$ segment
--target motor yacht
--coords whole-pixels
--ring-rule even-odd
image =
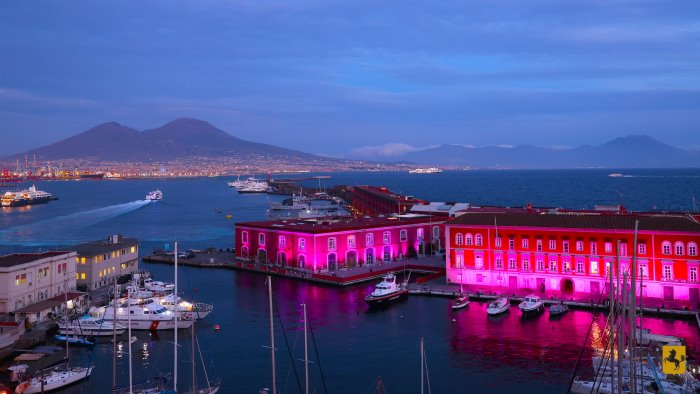
[[[157,201],[163,199],[163,193],[158,189],[155,190],[150,192],[145,196],[146,200],[153,201]]]
[[[537,314],[543,312],[544,308],[544,304],[540,297],[533,295],[525,297],[523,301],[518,306],[521,311],[523,315],[531,315]]]
[[[59,333],[66,335],[100,336],[112,336],[115,330],[117,335],[121,335],[126,329],[126,327],[120,324],[116,324],[116,326],[111,322],[103,319],[87,315],[67,323],[63,322],[59,322]]]
[[[510,307],[510,302],[508,298],[504,297],[500,297],[489,303],[487,310],[487,315],[498,315],[509,311]]]
[[[103,319],[109,321],[116,321],[121,324],[127,325],[129,318],[131,323],[131,329],[156,331],[154,330],[171,330],[175,328],[175,319],[174,313],[163,306],[152,301],[140,303],[134,300],[129,301],[121,299],[116,307],[112,305],[96,308],[94,307],[90,309],[90,314],[94,316],[102,316]],[[176,328],[180,329],[189,328],[192,324],[194,320],[190,318],[179,317]]]
[[[397,283],[396,276],[392,273],[385,275],[380,283],[376,285],[374,290],[364,300],[370,305],[383,305],[399,299],[408,294],[408,291],[405,285]]]

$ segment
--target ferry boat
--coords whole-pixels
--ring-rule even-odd
[[[115,331],[117,335],[121,335],[126,329],[126,327],[120,324],[116,324],[116,326],[111,322],[106,321],[102,319],[87,315],[68,323],[64,322],[59,322],[59,333],[65,335],[103,336],[112,336]]]
[[[268,193],[268,186],[267,182],[254,182],[241,187],[237,189],[238,193],[240,194],[263,193]]]
[[[442,169],[435,167],[431,167],[429,168],[418,168],[410,170],[409,171],[410,174],[424,174],[441,173]]]
[[[487,315],[498,315],[505,312],[509,311],[510,307],[510,302],[508,298],[504,297],[500,297],[495,300],[489,303],[487,310]]]
[[[1,207],[12,207],[35,204],[44,203],[54,199],[50,193],[43,191],[36,190],[36,186],[33,185],[27,189],[19,191],[8,191],[1,197]]]
[[[532,315],[541,313],[544,309],[544,304],[540,297],[533,295],[525,297],[523,301],[518,306],[524,316],[528,315]]]
[[[621,177],[625,176],[621,173],[612,173],[607,176],[611,177]]]
[[[152,191],[147,194],[145,198],[150,201],[155,201],[163,199],[163,194],[159,189],[155,189],[157,190]]]
[[[401,298],[408,294],[408,290],[404,284],[400,284],[396,282],[396,277],[392,272],[383,277],[383,281],[376,285],[372,293],[365,298],[366,303],[370,305],[383,305]]]

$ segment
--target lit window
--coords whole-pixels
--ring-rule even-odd
[[[455,256],[455,267],[458,268],[463,268],[464,266],[464,255],[461,253],[457,253]]]
[[[528,271],[530,270],[530,263],[529,258],[523,258],[523,270]]]
[[[557,262],[553,260],[549,262],[549,271],[557,271]]]
[[[584,246],[583,241],[576,241],[576,250],[579,251],[583,251],[583,244]]]
[[[79,275],[76,271],[76,279],[79,279]]]
[[[648,277],[648,268],[646,264],[640,264],[638,268],[639,272],[638,271],[639,276],[644,277]]]
[[[86,263],[86,259],[85,257],[81,257],[81,262],[80,260],[81,264],[85,264]]]
[[[131,246],[130,251],[130,253],[134,253],[136,252],[136,248],[135,246]]]
[[[571,270],[571,263],[569,261],[565,261],[563,262],[563,266],[562,268],[564,272],[570,272]]]
[[[671,253],[671,243],[668,241],[664,241],[662,244],[662,254],[666,255],[670,255]]]
[[[581,261],[577,261],[576,266],[576,272],[579,273],[584,273],[584,263]]]
[[[512,270],[513,270],[517,269],[517,265],[516,260],[515,258],[509,258],[508,263],[508,268]]]
[[[536,262],[536,270],[539,271],[544,271],[544,261],[541,259],[537,259]]]
[[[81,273],[81,279],[84,280],[86,279],[86,273]]]
[[[475,268],[478,269],[483,269],[483,257],[482,255],[478,255],[476,256],[475,257]]]
[[[356,246],[355,237],[354,235],[350,235],[347,239],[347,244],[348,248],[354,249]]]
[[[599,266],[598,261],[591,261],[590,264],[590,273],[593,274],[599,274]]]
[[[690,267],[689,270],[689,282],[695,283],[698,282],[698,267]]]

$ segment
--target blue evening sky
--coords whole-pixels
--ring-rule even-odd
[[[336,155],[363,154],[376,157],[437,144],[571,146],[603,143],[619,135],[646,134],[669,144],[696,149],[700,148],[700,1],[535,0],[525,1],[479,0],[463,1],[291,0],[173,1],[7,1],[0,3],[0,155],[14,153],[63,139],[103,122],[114,121],[139,129],[153,128],[181,116],[204,119],[238,137],[321,154]]]

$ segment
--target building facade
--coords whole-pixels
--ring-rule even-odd
[[[77,264],[77,284],[80,289],[87,290],[93,290],[111,284],[115,278],[125,275],[129,275],[138,271],[138,263],[139,255],[138,240],[134,238],[124,238],[120,235],[114,235],[104,240],[94,241],[72,246],[69,249],[77,253],[75,260]]]
[[[426,217],[398,218],[375,217],[358,219],[306,221],[269,221],[237,223],[235,233],[235,247],[237,259],[265,264],[273,264],[284,267],[313,270],[313,272],[331,272],[341,269],[374,264],[381,261],[397,261],[439,251],[444,243],[444,219],[433,219]]]
[[[564,293],[590,293],[593,298],[607,292],[609,284],[609,270],[613,268],[613,275],[629,273],[635,250],[635,221],[639,222],[636,242],[637,278],[643,280],[641,291],[645,297],[652,297],[670,301],[687,301],[696,306],[700,298],[698,243],[700,245],[700,222],[690,215],[672,215],[650,214],[641,215],[580,212],[564,212],[535,212],[465,213],[446,224],[448,281],[479,286],[489,286],[496,290],[530,289],[534,292],[557,291]]]
[[[56,297],[76,288],[76,253],[67,251],[52,251],[40,253],[25,253],[0,256],[0,313],[6,313],[18,311],[25,307]]]

